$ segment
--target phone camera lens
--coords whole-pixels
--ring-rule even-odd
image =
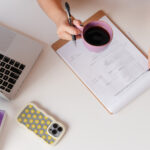
[[[64,129],[61,127],[59,127],[58,130],[60,132]]]
[[[58,124],[54,123],[56,124],[53,124],[53,127],[56,128],[58,127]]]
[[[52,134],[56,135],[54,134],[57,134],[57,132],[58,131],[54,130],[53,129]]]

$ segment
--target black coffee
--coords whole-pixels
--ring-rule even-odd
[[[85,39],[89,44],[97,46],[103,45],[109,42],[110,41],[110,37],[107,31],[104,29],[98,26],[94,27],[92,27],[86,30],[88,31],[85,31],[84,36]]]

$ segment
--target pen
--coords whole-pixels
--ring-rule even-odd
[[[65,2],[65,8],[67,13],[68,19],[69,24],[72,26],[73,26],[72,21],[72,17],[70,11],[70,7],[68,3],[69,2]],[[72,39],[76,47],[76,36],[74,35],[72,35]]]

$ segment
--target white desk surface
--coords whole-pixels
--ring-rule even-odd
[[[39,59],[24,83],[17,97],[10,102],[0,102],[0,108],[6,110],[8,115],[4,129],[0,136],[0,150],[47,150],[51,149],[60,150],[111,150],[150,150],[150,116],[150,90],[147,91],[116,115],[109,115],[90,92],[84,86],[60,59],[51,48],[49,48],[44,50]],[[139,46],[146,52],[150,46],[150,16],[150,0],[78,0],[69,0],[74,16],[82,20],[86,19],[97,11],[102,9],[119,25],[121,29],[129,35],[136,43]],[[27,34],[46,43],[51,44],[57,40],[56,30],[55,26],[42,11],[35,0],[0,0],[0,23],[4,24]],[[35,138],[18,125],[15,120],[18,112],[25,104],[32,100],[36,101],[56,116],[67,124],[68,128],[66,135],[56,147],[50,147],[46,144]]]

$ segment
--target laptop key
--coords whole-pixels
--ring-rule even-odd
[[[3,89],[4,91],[5,87],[4,86],[0,86],[0,89]]]
[[[1,65],[3,68],[5,66],[5,62],[1,62],[0,66]]]
[[[5,81],[8,79],[8,76],[5,75],[3,78]]]
[[[15,60],[11,59],[9,63],[9,64],[13,65],[15,62]]]
[[[10,92],[10,89],[4,89],[8,92]]]
[[[7,82],[3,82],[3,84],[2,85],[6,87],[8,84]]]
[[[9,78],[8,81],[9,82],[12,84],[15,84],[16,82],[17,81],[11,78]]]
[[[3,72],[6,70],[4,68],[0,68],[0,72],[4,73]]]
[[[11,68],[10,67],[10,65],[8,64],[4,67],[7,69]]]
[[[12,72],[11,71],[10,75],[12,78],[17,79],[19,78],[19,75],[16,74]]]
[[[2,84],[3,80],[0,79],[0,84]]]
[[[10,59],[11,58],[9,58],[5,56],[3,60],[4,61],[8,63]]]
[[[3,59],[4,56],[1,54],[0,55],[0,60]]]
[[[5,73],[7,75],[9,75],[10,71],[8,70],[6,70]]]
[[[19,69],[23,70],[25,67],[25,65],[21,64],[19,68]]]
[[[13,65],[17,68],[18,68],[20,64],[21,63],[17,62]]]
[[[12,89],[13,87],[12,83],[11,85],[10,83],[7,87],[7,88]]]
[[[14,67],[11,67],[11,69],[9,69],[15,73],[19,74],[20,75],[22,71],[21,71],[18,69]]]
[[[3,76],[2,72],[1,74],[0,72],[0,78],[4,77]]]

